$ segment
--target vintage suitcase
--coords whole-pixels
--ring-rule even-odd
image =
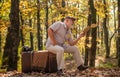
[[[56,54],[54,54],[50,52],[48,52],[48,57],[47,64],[45,70],[46,73],[50,73],[57,72],[57,67]]]
[[[22,60],[21,58],[22,62],[22,72],[27,72],[25,73],[30,72],[32,71],[32,56],[33,52],[22,52]]]
[[[33,55],[32,68],[33,71],[37,71],[38,72],[43,71],[44,73],[46,66],[46,65],[48,58],[48,51],[46,50],[39,50],[41,51],[34,52]]]
[[[57,71],[57,67],[56,54],[54,54],[50,52],[49,52],[46,50],[39,50],[41,51],[33,52],[22,52],[22,72],[29,72],[33,71],[42,72],[40,71],[48,73],[52,73]]]

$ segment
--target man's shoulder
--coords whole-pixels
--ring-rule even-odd
[[[60,21],[58,21],[54,23],[58,24],[62,24],[64,23]]]
[[[53,25],[54,26],[63,26],[64,24],[64,23],[60,21],[56,21]]]

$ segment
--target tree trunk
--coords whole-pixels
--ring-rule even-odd
[[[1,69],[2,59],[3,54],[2,49],[2,32],[0,30],[0,67]],[[0,2],[2,5],[2,0],[0,0]],[[2,19],[2,16],[0,16],[0,19]],[[0,8],[1,10],[2,6]]]
[[[94,28],[93,27],[91,32],[92,34],[91,33],[92,38],[91,43],[92,43],[91,47],[90,56],[90,65],[89,63],[90,67],[94,67],[95,65],[95,61],[96,53],[96,49],[97,41],[96,43],[97,31],[97,27]],[[89,1],[90,5],[91,17],[91,19],[92,23],[90,24],[96,24],[96,9],[95,9],[93,0],[89,0],[90,2]]]
[[[114,3],[113,7],[114,19],[114,25],[115,29],[114,30],[116,34],[117,30],[116,32],[117,29],[116,24],[116,10],[115,12],[116,8],[115,4],[116,6],[115,1],[113,1]],[[118,58],[117,45],[117,38],[115,34],[116,47],[116,58]],[[111,46],[111,45],[110,44],[110,46]]]
[[[22,17],[22,13],[20,11],[20,17],[21,23],[20,34],[20,38],[22,45],[23,47],[24,45],[24,40],[23,31],[23,27],[24,21]]]
[[[87,34],[86,34],[86,39],[85,39],[85,62],[84,62],[84,65],[88,65],[88,60],[89,58],[88,58],[89,57],[90,48],[86,45],[91,44],[89,42],[90,31],[87,32]],[[88,15],[88,26],[90,26],[91,25],[91,14]],[[89,2],[88,4],[90,4]],[[90,2],[90,1],[89,1]]]
[[[47,33],[48,25],[48,2],[46,0],[46,24],[45,22],[46,30],[46,38],[48,38],[48,31]]]
[[[96,29],[98,29],[97,33],[98,35],[97,36],[99,40],[100,38],[100,29],[99,25],[100,23],[100,18],[98,14],[98,21],[97,19],[98,23],[98,28]],[[97,54],[101,53],[100,52],[99,49],[101,48],[98,46],[97,49]],[[96,44],[100,45],[100,42],[99,42]]]
[[[118,49],[117,47],[118,51],[118,65],[120,68],[120,0],[118,0]]]
[[[34,33],[30,32],[30,44],[32,49],[34,50],[34,46],[33,39],[33,34]],[[29,19],[29,22],[31,28],[32,26],[32,19]]]
[[[103,20],[103,25],[104,37],[105,46],[106,52],[106,58],[109,58],[110,52],[109,44],[107,43],[109,43],[108,40],[109,38],[108,29],[106,25],[107,20],[108,16],[106,14],[107,13],[106,10],[107,10],[106,6],[106,2],[107,1],[103,0],[104,2],[104,6],[105,4],[104,9],[105,13],[105,18]]]
[[[6,66],[7,70],[17,70],[17,66],[18,54],[19,38],[19,28],[20,24],[19,19],[19,0],[11,0],[11,4],[10,17],[11,26],[8,28],[8,33],[6,39],[5,47],[4,47],[3,62],[3,66]]]
[[[62,0],[62,6],[64,9],[65,5],[65,0]],[[62,16],[65,16],[65,12],[63,12],[65,11],[61,12]],[[62,18],[61,21],[64,21],[64,18]]]
[[[41,1],[37,0],[37,33],[38,45],[38,50],[41,50],[42,48],[42,36],[41,38],[42,34],[42,31],[40,25],[40,2]]]
[[[117,28],[116,25],[116,14],[115,9],[116,11],[116,6],[114,5],[116,5],[114,0],[113,10],[114,16],[114,22],[115,32]]]
[[[0,32],[0,54],[2,52],[2,46],[1,48],[2,44],[2,40],[1,31]],[[2,18],[0,15],[0,20]],[[0,4],[2,1],[0,0]],[[1,6],[0,9],[2,8]],[[1,56],[2,55],[0,55],[0,56]],[[1,59],[0,58],[0,60],[1,60]]]
[[[0,34],[0,54],[2,52],[2,40],[1,31]],[[0,56],[1,56],[2,55],[0,55]]]
[[[1,31],[0,33],[0,60],[3,60],[2,59],[2,40]],[[1,64],[2,62],[0,61],[0,67],[1,69]]]
[[[116,20],[116,12],[115,14],[116,10],[115,12],[116,8],[116,3],[114,2],[117,2],[113,0],[113,8],[114,20],[114,32],[110,38],[110,42],[109,40],[110,44],[109,42],[110,47],[108,48],[111,48],[111,42],[114,35],[115,37],[114,41],[116,42],[116,58],[118,58],[117,45],[117,39],[116,35],[115,35],[117,31]]]

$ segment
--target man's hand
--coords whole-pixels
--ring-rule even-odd
[[[85,36],[85,32],[81,32],[79,37],[84,37]]]
[[[86,33],[85,32],[81,32],[78,38],[71,43],[68,44],[73,45],[77,44],[77,43],[80,39],[80,38],[85,36]]]

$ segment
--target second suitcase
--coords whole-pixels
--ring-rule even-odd
[[[32,54],[34,53],[30,52],[22,52],[22,72],[27,72],[25,73],[30,72],[32,71]]]

